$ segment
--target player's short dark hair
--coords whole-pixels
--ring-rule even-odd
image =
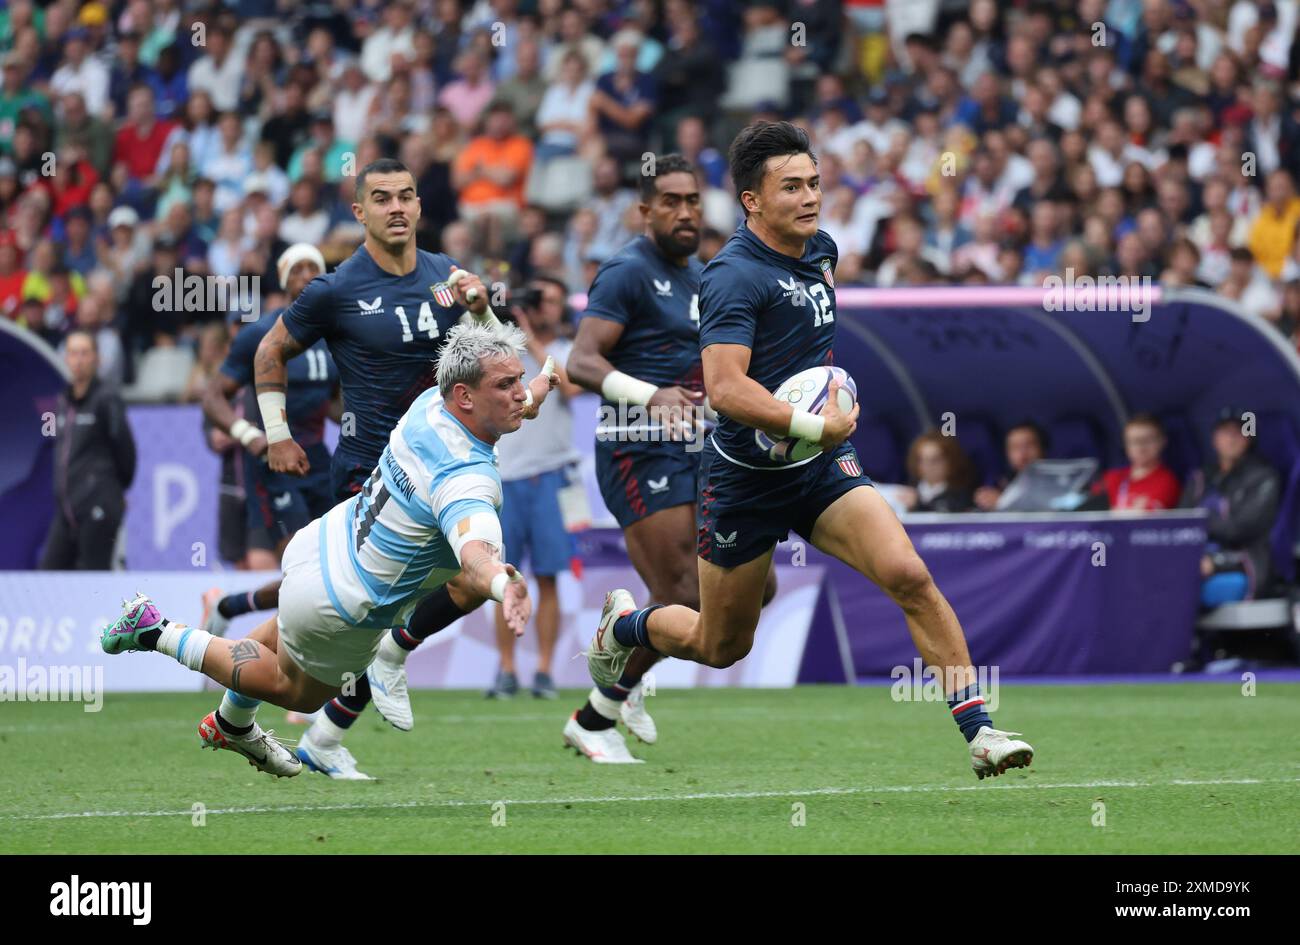
[[[816,157],[807,134],[804,130],[786,121],[764,121],[755,122],[746,127],[737,135],[729,150],[730,171],[738,196],[746,191],[756,192],[760,187],[767,159],[776,156],[792,156],[806,152],[816,164]]]
[[[392,158],[381,158],[371,162],[361,169],[356,178],[354,197],[355,201],[359,203],[363,202],[363,197],[367,176],[374,174],[411,173],[409,168],[402,161]]]
[[[1045,429],[1032,419],[1023,419],[1007,429],[1006,434],[1008,438],[1013,431],[1026,429],[1033,433],[1037,440],[1042,453],[1046,456],[1049,446],[1049,437]]]
[[[639,180],[639,191],[642,202],[648,203],[653,200],[657,192],[657,180],[661,177],[676,173],[686,173],[696,177],[698,172],[694,164],[679,153],[671,153],[663,156],[658,156],[654,159],[652,173],[641,173]]]

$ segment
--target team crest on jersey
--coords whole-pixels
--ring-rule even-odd
[[[828,258],[821,261],[820,266],[824,277],[827,284],[831,289],[835,288],[831,260]]]
[[[451,288],[445,280],[430,287],[434,299],[441,307],[448,308],[456,304],[456,300]]]
[[[837,457],[836,462],[844,473],[851,477],[859,477],[863,474],[855,453],[851,453],[843,456]]]
[[[382,297],[378,297],[371,302],[367,302],[359,299],[357,301],[361,314],[365,315],[374,314],[383,314],[384,312],[382,305]]]

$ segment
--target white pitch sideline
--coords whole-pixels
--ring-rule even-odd
[[[890,793],[942,793],[986,791],[1117,788],[1138,789],[1166,787],[1283,784],[1300,783],[1300,778],[1274,779],[1174,779],[1166,781],[1098,781],[1046,784],[1001,784],[957,786],[937,785],[911,785],[800,789],[780,791],[730,792],[707,792],[671,795],[609,796],[511,799],[497,797],[474,800],[460,800],[306,805],[287,805],[213,808],[206,810],[205,814],[278,814],[282,813],[487,807],[500,802],[506,805],[530,805],[677,802],[700,800],[735,800]],[[33,821],[72,819],[153,817],[191,817],[194,811],[187,809],[166,811],[94,811],[30,814],[0,812],[0,820]]]

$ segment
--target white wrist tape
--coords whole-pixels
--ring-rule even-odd
[[[253,442],[264,435],[263,431],[242,417],[234,421],[230,427],[230,434],[245,447],[249,447]]]
[[[291,439],[291,434],[286,418],[286,394],[281,391],[270,391],[257,394],[257,398],[265,429],[265,433],[268,444],[274,444],[281,441]]]
[[[622,401],[643,406],[647,405],[658,390],[657,386],[637,379],[620,371],[615,370],[606,375],[601,384],[601,392],[606,399],[613,402]]]
[[[544,364],[540,376],[548,377],[548,383],[550,378],[554,373],[554,358],[548,355]],[[531,408],[535,401],[531,388],[526,386],[525,408]]]
[[[490,587],[490,596],[495,600],[503,603],[505,591],[509,578],[505,572],[501,572],[493,577]]]
[[[499,602],[503,602],[506,588],[508,583],[522,583],[524,579],[517,571],[514,576],[508,576],[506,572],[502,571],[493,577],[490,587],[490,596]]]
[[[824,432],[825,421],[823,417],[803,411],[795,410],[792,414],[789,429],[789,434],[815,443],[820,441]]]

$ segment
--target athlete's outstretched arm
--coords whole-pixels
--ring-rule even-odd
[[[461,564],[461,576],[466,579],[469,588],[482,597],[501,601],[506,622],[518,637],[522,636],[531,613],[531,602],[528,596],[527,584],[512,564],[501,562],[495,543],[481,540],[468,540],[461,545],[458,553]]]
[[[747,345],[715,343],[702,349],[703,371],[712,406],[717,412],[748,426],[782,437],[789,435],[794,409],[788,404],[777,401],[765,388],[747,374],[752,352]],[[836,394],[839,384],[832,380],[830,396],[820,415],[825,424],[819,441],[824,448],[835,446],[850,436],[855,428],[859,410],[857,403],[847,415],[839,410]]]
[[[240,388],[240,384],[233,378],[219,371],[214,376],[216,383],[209,382],[204,389],[201,404],[204,415],[216,428],[240,441],[253,456],[260,456],[267,450],[267,444],[264,434],[247,420],[236,416],[230,402]]]
[[[305,349],[286,328],[283,313],[259,344],[254,361],[255,388],[269,445],[268,458],[272,471],[302,476],[309,472],[309,464],[305,453],[293,439],[287,423],[285,404],[288,374],[287,362]]]

